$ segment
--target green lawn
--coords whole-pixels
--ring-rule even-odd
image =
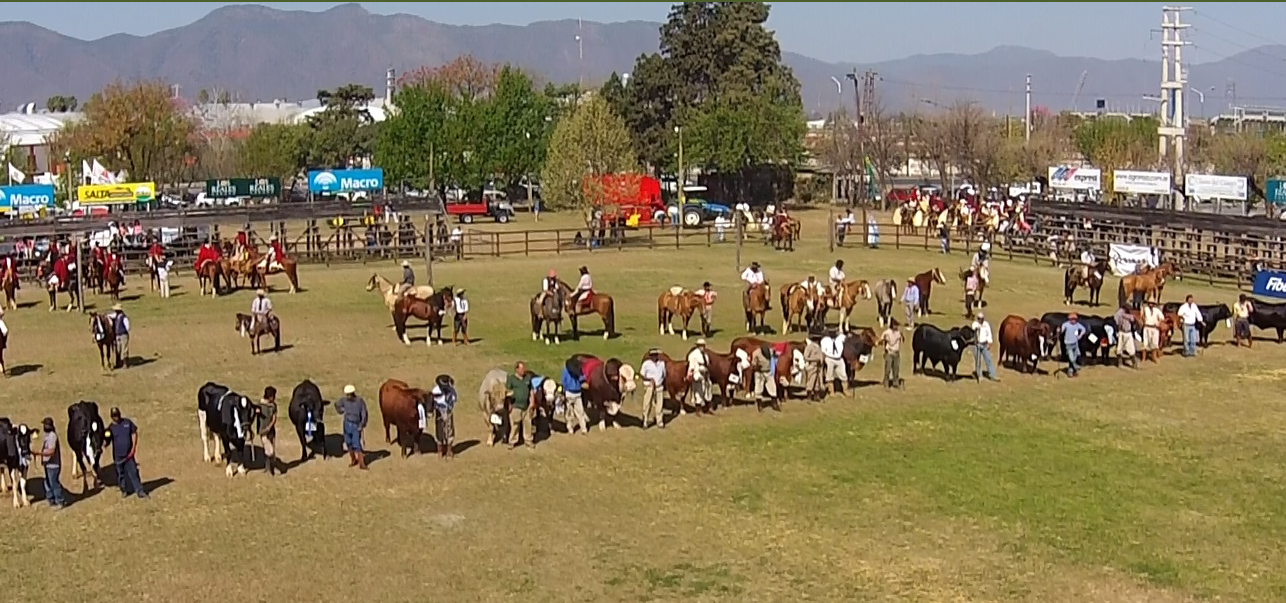
[[[191,274],[177,276],[181,295],[163,303],[130,281],[135,353],[148,364],[107,375],[98,369],[85,318],[35,307],[9,312],[9,367],[22,373],[0,384],[0,414],[33,425],[49,414],[63,427],[66,405],[81,398],[121,407],[140,424],[142,476],[158,485],[151,502],[123,501],[112,491],[88,497],[56,514],[43,507],[0,509],[1,547],[11,600],[156,600],[467,601],[1182,601],[1192,599],[1279,601],[1286,599],[1286,533],[1284,472],[1286,405],[1275,391],[1286,379],[1286,351],[1267,341],[1248,351],[1215,344],[1195,361],[1169,357],[1140,371],[1095,366],[1077,380],[1002,372],[1001,383],[953,383],[908,374],[903,393],[862,387],[853,399],[788,403],[781,414],[741,407],[712,417],[684,416],[663,432],[626,429],[572,438],[558,433],[532,453],[473,445],[485,432],[473,398],[482,372],[523,359],[550,373],[573,351],[616,356],[633,363],[652,344],[679,355],[687,344],[655,333],[655,298],[667,286],[712,280],[724,293],[715,311],[717,350],[742,333],[733,252],[729,245],[703,249],[634,251],[469,261],[435,266],[438,283],[467,287],[473,300],[473,347],[405,346],[395,340],[381,298],[362,289],[372,270],[394,278],[397,266],[301,267],[302,294],[274,293],[288,350],[255,358],[233,329],[232,313],[249,308],[248,292],[214,300],[197,297]],[[307,463],[274,480],[258,473],[229,481],[218,467],[201,463],[194,408],[195,389],[210,379],[252,395],[271,383],[286,392],[304,377],[318,381],[328,399],[352,382],[376,409],[375,390],[388,377],[426,386],[438,372],[455,374],[464,394],[456,426],[464,449],[455,460],[382,458],[362,475],[338,460]],[[549,346],[529,341],[526,304],[546,269],[569,275],[582,263],[592,268],[598,289],[617,298],[620,338]],[[1032,316],[1060,308],[1060,274],[1046,267],[996,261],[988,313],[994,325],[1009,313]],[[937,266],[950,275],[967,259],[914,251],[844,249],[850,278],[901,278]],[[773,285],[824,272],[833,259],[822,238],[789,255],[747,244],[744,257],[762,262]],[[958,284],[934,292],[935,323],[959,324]],[[1167,296],[1230,301],[1236,294],[1177,283],[1167,287]],[[819,237],[824,216],[806,214],[805,236]],[[874,323],[873,301],[855,312],[855,324]],[[283,457],[294,461],[298,444],[283,434]],[[376,428],[366,434],[372,449],[388,450]],[[860,377],[875,380],[879,359]],[[1228,339],[1221,325],[1212,340]]]

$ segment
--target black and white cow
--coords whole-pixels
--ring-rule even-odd
[[[970,326],[957,327],[944,331],[933,325],[923,324],[916,327],[912,337],[913,361],[913,374],[924,372],[926,365],[936,368],[941,364],[945,380],[952,381],[958,378],[957,367],[967,346],[973,343],[975,336],[974,330]]]
[[[309,380],[304,380],[293,389],[288,409],[288,416],[299,438],[301,451],[301,462],[313,457],[319,449],[324,460],[328,457],[325,442],[325,429],[323,419],[325,406],[330,403],[323,398],[317,385]]]
[[[257,408],[247,397],[218,384],[207,382],[198,390],[198,418],[200,426],[205,461],[224,462],[226,476],[244,475],[246,471],[245,460],[248,439],[253,436],[252,423]],[[212,455],[209,449],[214,438],[219,439]]]
[[[1116,342],[1117,330],[1113,317],[1084,314],[1077,314],[1078,321],[1085,329],[1084,335],[1080,338],[1078,346],[1083,365],[1093,362],[1108,364]],[[1063,337],[1060,331],[1061,326],[1068,321],[1069,313],[1063,312],[1050,312],[1042,315],[1040,321],[1050,326],[1058,343],[1055,347],[1059,357],[1065,359],[1063,351]]]
[[[82,477],[82,492],[88,492],[91,479],[93,487],[99,487],[101,483],[98,473],[100,460],[107,438],[107,426],[100,415],[98,406],[95,402],[83,400],[68,406],[68,423],[66,432],[67,444],[74,452],[75,461],[72,467],[72,477]]]
[[[13,507],[17,508],[30,505],[31,498],[27,493],[27,474],[32,460],[31,441],[33,432],[24,424],[15,425],[7,418],[0,418],[0,487],[0,491],[6,488],[12,488],[13,496]],[[9,484],[5,485],[5,479],[9,480]]]

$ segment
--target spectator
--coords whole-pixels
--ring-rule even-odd
[[[1079,342],[1086,332],[1084,325],[1080,324],[1075,312],[1069,314],[1067,321],[1062,324],[1059,329],[1060,338],[1064,347],[1064,354],[1068,364],[1067,373],[1069,377],[1077,377],[1080,369],[1079,361],[1080,351]]]
[[[920,290],[915,282],[914,278],[908,278],[902,297],[902,302],[904,303],[906,319],[906,328],[910,329],[914,328],[916,313],[918,309],[920,301]]]

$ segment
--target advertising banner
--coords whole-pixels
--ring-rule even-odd
[[[1190,174],[1185,177],[1185,191],[1188,196],[1193,196],[1205,199],[1217,199],[1247,201],[1247,181],[1245,177],[1239,176],[1227,176]]]
[[[1286,180],[1275,179],[1271,179],[1266,181],[1265,192],[1267,200],[1270,204],[1281,205],[1286,204]]]
[[[1050,188],[1058,189],[1088,191],[1100,191],[1102,187],[1101,170],[1094,168],[1076,168],[1064,166],[1048,168]]]
[[[1164,172],[1153,172],[1122,170],[1113,170],[1113,191],[1117,193],[1151,195],[1169,195],[1171,191],[1171,174]]]
[[[279,178],[272,177],[264,178],[236,178],[216,180],[207,180],[205,186],[205,195],[209,198],[220,199],[238,197],[273,198],[278,197],[281,191],[281,182]]]
[[[35,212],[42,208],[54,208],[55,191],[53,185],[44,185],[34,184],[26,185],[0,186],[0,213],[12,211],[23,212]]]
[[[382,190],[384,186],[384,177],[382,168],[329,170],[309,171],[308,176],[309,191],[315,193],[332,193]]]
[[[1154,266],[1158,265],[1158,255],[1153,248],[1139,245],[1111,244],[1109,248],[1109,266],[1113,274],[1119,278],[1131,274],[1135,274],[1138,265]]]
[[[1278,298],[1286,298],[1286,272],[1262,270],[1256,273],[1252,291],[1254,295]]]
[[[140,183],[131,183],[84,185],[77,187],[76,196],[78,201],[83,205],[106,205],[142,203],[155,199],[155,184],[151,182],[142,182]]]

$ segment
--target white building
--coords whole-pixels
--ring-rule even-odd
[[[18,156],[26,156],[26,160],[16,167],[28,173],[41,173],[51,171],[51,161],[49,155],[49,138],[67,123],[82,118],[82,113],[7,113],[0,116],[0,152],[5,152],[10,146],[22,148],[22,153]],[[54,158],[55,164],[62,159]]]

